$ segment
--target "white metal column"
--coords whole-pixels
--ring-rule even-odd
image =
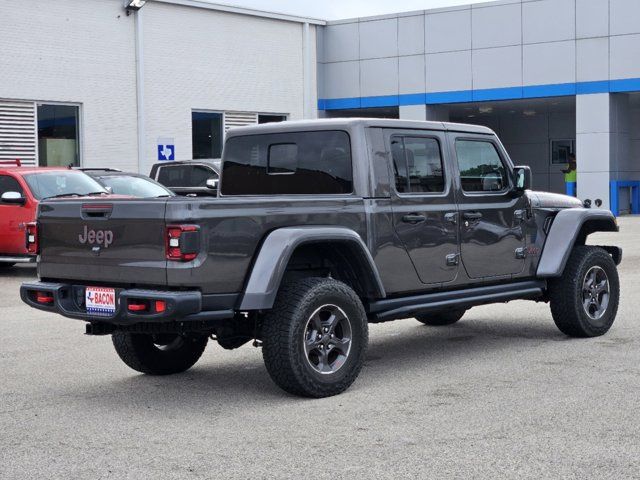
[[[577,175],[577,195],[581,200],[590,199],[594,208],[596,200],[601,200],[601,208],[609,209],[609,184],[611,177],[611,143],[612,139],[611,100],[609,92],[600,94],[576,95],[576,153]]]
[[[312,104],[313,98],[312,87],[313,89],[312,76],[313,71],[311,59],[311,41],[310,26],[308,22],[303,24],[303,117],[306,119],[314,118],[315,109]]]
[[[145,122],[144,99],[144,66],[143,43],[143,34],[142,9],[135,11],[135,40],[136,44],[135,48],[136,56],[136,88],[137,110],[137,123],[138,173],[145,173],[146,166],[145,163]]]

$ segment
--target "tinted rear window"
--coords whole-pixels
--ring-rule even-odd
[[[352,165],[349,135],[343,131],[317,131],[241,136],[230,138],[224,146],[222,195],[297,194],[344,194],[352,192]]]

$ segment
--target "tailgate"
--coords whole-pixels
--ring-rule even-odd
[[[86,281],[96,284],[115,284],[166,285],[165,218],[166,199],[85,199],[48,200],[41,203],[38,218],[38,230],[40,255],[39,274],[42,279],[64,279]]]

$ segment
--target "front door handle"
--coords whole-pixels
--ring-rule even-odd
[[[467,212],[463,214],[463,218],[466,220],[477,220],[481,219],[483,215],[479,212]]]
[[[413,224],[420,223],[426,221],[426,216],[419,214],[413,213],[402,216],[402,220],[403,222]]]

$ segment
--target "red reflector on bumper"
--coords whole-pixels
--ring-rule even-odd
[[[155,301],[155,309],[157,313],[161,313],[166,311],[166,302],[163,300],[159,300]]]
[[[147,309],[147,305],[143,303],[131,303],[129,304],[128,305],[128,310],[136,312],[141,311],[146,311]]]
[[[37,292],[36,295],[36,301],[39,303],[48,304],[52,304],[54,301],[54,297],[50,294],[46,292]]]

